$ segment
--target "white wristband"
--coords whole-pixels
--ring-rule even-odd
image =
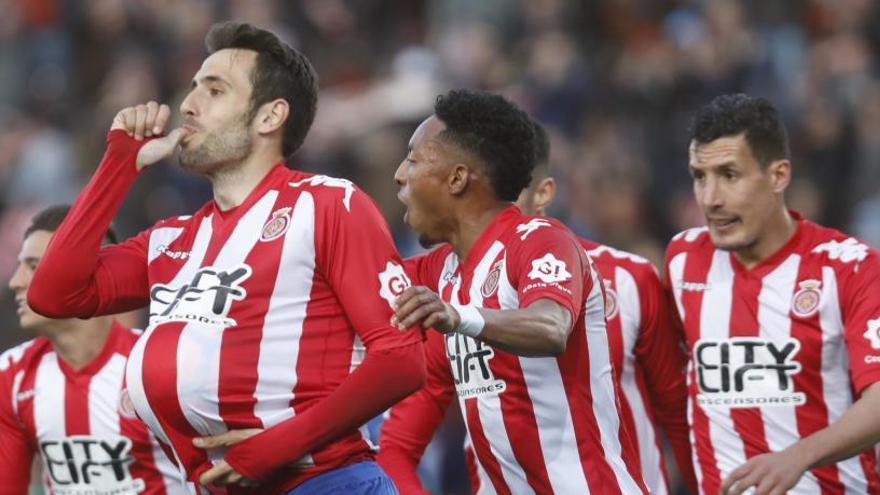
[[[457,333],[476,338],[482,331],[486,322],[476,306],[470,305],[451,304],[460,315],[460,323],[453,331]]]

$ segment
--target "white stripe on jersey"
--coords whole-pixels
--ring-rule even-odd
[[[35,381],[35,394],[33,403],[36,438],[66,438],[65,409],[65,397],[66,391],[65,378],[59,366],[57,353],[49,352],[42,357],[37,369]]]
[[[619,438],[620,421],[616,407],[617,402],[614,392],[614,379],[605,320],[605,303],[602,291],[602,283],[598,278],[598,272],[591,267],[592,290],[587,297],[585,317],[585,328],[588,348],[593,411],[600,434],[604,455],[614,473],[622,494],[641,493],[641,489],[632,477],[622,458],[622,449]]]
[[[687,253],[680,253],[673,258],[669,264],[669,272],[667,276],[673,289],[673,293],[679,317],[683,320],[685,316],[682,301],[682,287],[681,283],[684,278],[684,270],[687,259]],[[693,427],[694,423],[694,406],[693,401],[689,399],[687,402],[687,419],[689,427],[689,438],[691,446],[696,446],[696,440]],[[702,486],[703,476],[700,463],[694,451],[692,461],[698,488]],[[686,377],[688,390],[694,385],[692,378],[695,372],[693,359],[688,359]]]
[[[180,227],[164,227],[162,228],[157,228],[150,232],[147,265],[151,263],[167,249],[167,247],[177,239],[182,233],[184,229]]]
[[[499,463],[503,479],[513,494],[534,494],[533,490],[524,476],[524,471],[515,458],[503,419],[500,398],[498,394],[486,394],[476,397],[479,420],[492,451]],[[483,297],[480,289],[481,283],[486,277],[499,253],[504,249],[504,245],[496,240],[490,247],[475,269],[473,275],[471,286],[469,291],[470,299],[469,304],[482,307]],[[462,411],[466,411],[465,399],[460,399]],[[453,299],[457,297],[457,289],[453,293]]]
[[[581,462],[578,450],[574,448],[565,448],[566,444],[576,437],[572,418],[568,405],[568,400],[556,357],[518,357],[537,424],[537,430],[542,452],[550,483],[554,493],[590,493]],[[518,295],[508,279],[506,270],[502,270],[497,291],[501,309],[515,309],[519,307]],[[476,283],[472,288],[481,285]]]
[[[120,418],[118,413],[126,358],[119,354],[113,354],[101,370],[93,376],[89,384],[88,401],[90,434],[99,437],[111,437],[121,435]]]
[[[11,402],[14,413],[17,415],[19,414],[18,405],[18,396],[25,373],[22,369],[15,374],[13,381],[12,393]]]
[[[728,340],[732,306],[732,288],[733,276],[729,252],[715,250],[706,283],[710,289],[704,291],[700,317],[700,339],[720,341]],[[746,461],[743,441],[736,432],[729,408],[723,407],[708,407],[702,408],[709,421],[709,432],[716,459],[716,464],[720,470],[722,479]]]
[[[220,415],[218,395],[221,349],[224,326],[198,323],[186,323],[180,335],[176,356],[178,401],[188,406],[181,408],[183,415],[196,431],[205,435],[216,435],[226,432],[227,428]],[[244,263],[246,257],[260,237],[260,232],[274,205],[279,191],[273,190],[266,193],[238,222],[229,238],[224,244],[216,258],[210,266],[231,267]],[[209,459],[215,462],[221,460],[226,449],[207,449]]]
[[[844,326],[841,315],[836,275],[833,268],[825,266],[822,270],[822,300],[820,304],[820,324],[822,331],[822,370],[821,368],[823,394],[828,413],[828,423],[832,424],[840,419],[853,403],[849,373],[849,359],[846,346],[842,343]],[[858,455],[837,463],[839,478],[845,489],[845,493],[863,494],[868,492],[864,471]]]
[[[781,343],[791,338],[791,320],[788,315],[766,308],[784,308],[789,306],[798,276],[801,257],[797,255],[792,255],[762,279],[762,286],[758,299],[758,312],[759,334],[761,338]],[[800,435],[789,426],[797,424],[796,406],[759,407],[765,433],[765,439],[770,450],[776,452],[781,451],[800,440]],[[818,481],[812,473],[808,471],[790,492],[796,494],[812,494],[821,492]]]
[[[644,481],[650,493],[654,495],[667,495],[667,488],[662,469],[661,454],[657,446],[657,440],[653,424],[650,420],[642,393],[637,384],[635,373],[635,357],[633,353],[638,337],[638,333],[642,323],[641,304],[637,282],[627,270],[617,266],[614,274],[619,306],[619,315],[624,351],[623,364],[621,372],[621,388],[630,406],[634,420],[635,432],[630,432],[636,436]]]

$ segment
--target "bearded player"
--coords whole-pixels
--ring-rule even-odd
[[[388,229],[372,200],[347,180],[289,170],[284,164],[305,139],[316,110],[317,82],[310,61],[269,32],[241,23],[229,22],[213,26],[205,41],[209,52],[180,107],[184,126],[163,135],[171,110],[152,102],[120,111],[113,122],[104,159],[56,235],[34,277],[27,301],[35,310],[47,315],[88,317],[150,305],[150,324],[129,359],[126,377],[134,408],[158,438],[169,445],[195,491],[206,485],[229,485],[229,493],[316,493],[339,486],[360,486],[354,493],[395,494],[395,488],[374,461],[374,448],[360,426],[423,383],[423,351],[418,333],[400,332],[389,323],[394,295],[402,290],[403,270]],[[167,219],[118,246],[99,249],[99,238],[142,169],[172,155],[179,146],[181,166],[211,180],[214,198],[192,215]]]

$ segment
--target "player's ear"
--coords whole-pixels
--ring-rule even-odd
[[[460,195],[465,191],[469,182],[473,179],[470,167],[463,163],[459,163],[452,165],[448,179],[448,184],[449,190],[452,195]]]
[[[792,176],[791,164],[788,159],[772,161],[768,166],[767,172],[769,175],[772,182],[773,190],[776,193],[783,193],[790,184]]]
[[[546,214],[546,210],[555,198],[557,186],[554,179],[551,177],[546,177],[540,180],[533,194],[533,202],[536,214],[542,216]]]
[[[290,111],[288,102],[281,98],[262,104],[256,114],[253,122],[258,133],[263,134],[269,134],[281,128],[287,120]]]

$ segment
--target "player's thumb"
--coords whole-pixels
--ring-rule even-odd
[[[181,141],[188,133],[187,129],[180,127],[173,130],[166,136],[160,139],[167,140],[169,145],[173,148],[179,145]]]

